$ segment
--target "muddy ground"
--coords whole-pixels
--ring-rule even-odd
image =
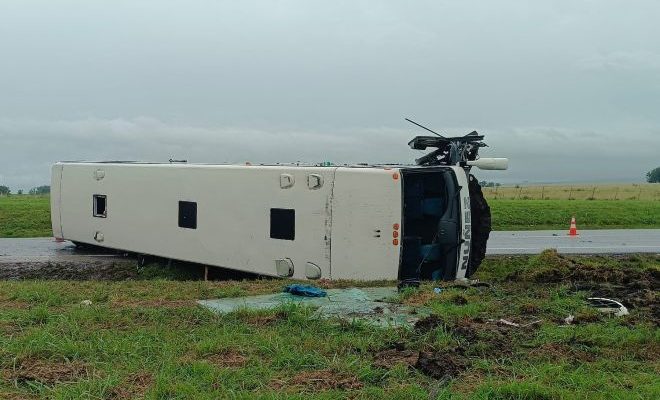
[[[40,261],[38,257],[31,260],[5,258],[0,257],[0,280],[26,280],[30,279],[49,280],[73,280],[82,281],[87,280],[118,281],[157,278],[157,277],[180,280],[203,279],[205,275],[205,265],[155,258],[140,260],[136,255],[130,254],[110,254],[106,257],[88,257],[84,255],[69,257],[64,257],[60,260],[54,261]],[[207,276],[208,280],[224,280],[257,278],[257,275],[215,267],[209,267]]]
[[[21,261],[11,262],[4,261],[0,263],[0,279],[5,280],[43,279],[60,280],[119,280],[136,279],[138,275],[137,263],[133,260],[120,261],[89,259],[91,260],[80,261],[58,262],[57,263],[36,261],[26,262]]]
[[[541,254],[538,259],[540,266],[536,268],[515,271],[506,277],[506,281],[535,283],[542,284],[569,284],[574,291],[586,291],[593,297],[602,297],[616,299],[630,309],[640,307],[649,309],[657,325],[659,325],[660,317],[660,268],[639,269],[630,263],[634,256],[622,256],[616,257],[619,262],[615,265],[590,265],[583,262],[578,258],[564,256],[550,250]]]

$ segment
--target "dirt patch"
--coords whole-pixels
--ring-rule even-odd
[[[464,305],[468,304],[468,301],[464,296],[460,295],[456,295],[451,298],[451,302],[456,305]]]
[[[436,315],[432,314],[425,318],[419,320],[415,323],[414,328],[415,332],[420,333],[426,333],[438,327],[441,327],[445,325],[445,321],[440,318]]]
[[[23,394],[11,393],[7,393],[0,391],[0,398],[4,400],[29,400],[36,399],[36,397],[32,396],[28,396]]]
[[[345,373],[341,373],[328,369],[324,370],[306,371],[301,372],[286,380],[274,380],[270,382],[270,387],[277,390],[285,389],[294,391],[300,389],[313,392],[336,389],[347,390],[354,390],[362,388],[364,384],[356,377]]]
[[[235,350],[228,349],[216,353],[200,355],[195,352],[191,351],[183,355],[179,360],[182,363],[189,363],[197,361],[204,361],[221,368],[239,368],[245,366],[247,363],[247,357],[242,353]]]
[[[121,385],[113,389],[109,395],[109,399],[116,399],[121,400],[128,399],[143,398],[147,392],[154,384],[154,377],[149,373],[137,373],[128,376],[122,383]]]
[[[375,354],[373,364],[377,367],[386,369],[390,369],[397,365],[401,364],[411,368],[416,365],[419,359],[419,351],[398,349],[386,349]]]
[[[287,313],[283,312],[275,312],[277,313],[262,315],[248,315],[243,318],[244,322],[251,326],[258,327],[270,326],[274,325],[279,321],[287,319],[288,317]]]
[[[519,322],[521,326],[514,326],[501,323],[498,321],[487,321],[479,318],[462,320],[448,328],[451,334],[456,337],[466,353],[494,357],[512,354],[518,337],[527,337],[532,335],[534,331],[538,328],[538,324],[524,325],[530,322],[512,321],[511,322]]]
[[[203,357],[203,359],[218,367],[225,368],[238,368],[243,367],[247,363],[247,359],[244,355],[237,351],[233,350],[227,350],[222,352],[210,355]]]
[[[406,305],[415,306],[422,306],[427,304],[435,298],[438,298],[438,295],[432,290],[416,290],[416,291],[403,299],[402,303]]]
[[[13,369],[5,369],[2,374],[5,379],[21,383],[32,381],[40,382],[45,385],[51,385],[62,382],[71,382],[90,376],[90,369],[86,364],[77,361],[71,362],[58,362],[36,359],[24,359],[15,365]]]
[[[523,271],[517,271],[507,277],[508,280],[533,282],[538,283],[571,283],[575,290],[591,292],[593,297],[602,297],[611,298],[621,301],[627,308],[644,308],[648,309],[656,325],[660,323],[660,269],[651,268],[644,270],[626,265],[626,259],[621,259],[621,265],[613,266],[602,265],[598,266],[586,265],[562,255],[554,251],[544,251],[536,261],[538,267]]]
[[[575,363],[590,362],[596,361],[597,357],[595,354],[561,343],[545,343],[529,351],[529,356],[533,358],[538,358],[554,362],[557,361],[567,360]]]
[[[12,300],[0,300],[0,309],[25,309],[29,308],[30,304],[30,303],[24,301]]]
[[[535,315],[539,313],[541,311],[539,306],[535,304],[531,303],[526,303],[519,306],[519,311],[521,314],[528,315]]]
[[[194,300],[177,300],[155,299],[151,299],[147,300],[134,300],[129,301],[125,300],[111,302],[111,306],[117,308],[124,308],[128,307],[135,308],[178,308],[195,306],[196,304]]]
[[[429,377],[440,380],[450,380],[455,378],[469,367],[469,360],[463,355],[461,349],[453,350],[430,352],[420,352],[418,360],[415,367]]]
[[[22,327],[18,324],[13,322],[7,321],[0,321],[0,334],[10,336],[18,333],[22,331]]]
[[[596,323],[602,321],[604,318],[604,314],[594,309],[592,312],[585,312],[576,314],[572,322],[574,324],[583,324]]]

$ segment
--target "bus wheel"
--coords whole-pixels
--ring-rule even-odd
[[[471,212],[471,246],[469,264],[466,273],[466,277],[470,277],[475,273],[485,257],[487,244],[492,227],[491,220],[491,211],[483,195],[482,189],[477,180],[473,175],[469,175],[469,189]]]

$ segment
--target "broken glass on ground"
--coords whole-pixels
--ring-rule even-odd
[[[288,304],[293,304],[317,308],[313,315],[325,318],[337,318],[348,321],[361,321],[371,325],[386,327],[411,326],[420,319],[430,315],[430,310],[420,307],[404,305],[397,302],[398,293],[396,287],[368,287],[366,288],[328,289],[326,297],[311,297],[299,296],[286,293],[206,300],[198,300],[199,304],[215,312],[222,313],[229,313],[240,310],[266,310],[275,309]]]

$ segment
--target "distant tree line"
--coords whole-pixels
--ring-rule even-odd
[[[43,185],[30,189],[28,193],[31,195],[45,195],[50,193],[50,185]],[[7,196],[11,194],[11,190],[8,186],[0,185],[0,196]],[[25,192],[21,189],[18,189],[16,194],[21,195]]]
[[[483,180],[485,181],[480,181],[479,184],[483,187],[497,187],[501,186],[501,184],[496,182],[491,182],[487,181]]]
[[[34,195],[42,195],[49,194],[50,192],[50,186],[48,185],[42,185],[44,186],[40,186],[30,189],[29,194]]]
[[[647,182],[652,183],[660,183],[660,167],[658,167],[646,173]]]

